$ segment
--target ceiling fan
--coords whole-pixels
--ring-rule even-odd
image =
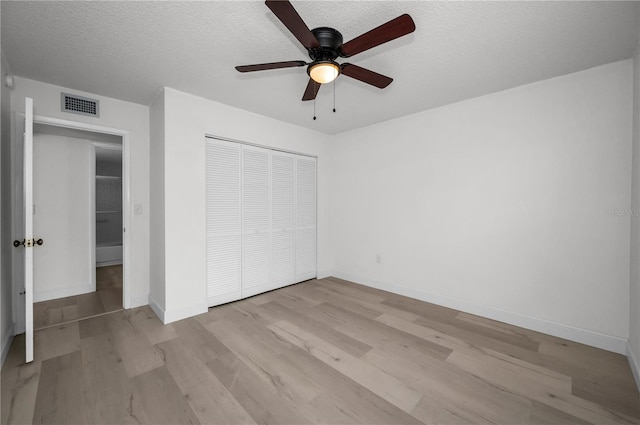
[[[310,30],[292,5],[288,0],[266,0],[265,4],[298,40],[307,50],[312,62],[298,61],[288,61],[248,65],[236,66],[236,70],[240,72],[249,72],[283,68],[307,66],[307,72],[310,78],[303,96],[302,101],[315,100],[321,84],[332,82],[341,74],[353,78],[381,89],[386,87],[394,80],[389,77],[350,63],[339,64],[335,61],[338,57],[347,58],[415,31],[415,25],[412,19],[408,14],[404,14],[361,35],[344,44],[341,32],[329,27],[320,27]]]

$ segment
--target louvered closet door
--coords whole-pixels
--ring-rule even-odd
[[[270,222],[270,150],[249,146],[243,146],[242,173],[243,178],[242,189],[242,235],[242,298],[248,297],[271,289],[269,276]]]
[[[295,275],[295,165],[296,155],[273,151],[271,155],[272,165],[272,176],[271,180],[272,192],[271,212],[272,216],[271,228],[272,232],[271,257],[271,277],[272,289],[282,287],[294,283]]]
[[[209,306],[220,304],[241,298],[241,146],[233,143],[210,139],[206,139],[205,144],[206,163],[207,253],[207,293]]]
[[[299,282],[316,277],[316,159],[302,156],[296,156],[296,223],[295,282]]]

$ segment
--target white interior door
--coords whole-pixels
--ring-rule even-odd
[[[33,304],[33,249],[35,245],[33,231],[33,100],[30,98],[26,98],[25,105],[25,120],[24,143],[23,170],[23,201],[24,223],[24,235],[23,246],[25,250],[24,261],[25,324],[26,360],[27,363],[32,362],[34,358]]]

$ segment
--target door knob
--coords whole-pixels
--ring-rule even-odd
[[[41,246],[45,242],[41,238],[37,240],[32,239],[20,241],[18,240],[14,240],[13,245],[16,248],[20,246],[31,247],[36,245]]]

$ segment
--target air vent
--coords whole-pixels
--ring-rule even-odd
[[[65,93],[61,93],[61,109],[63,112],[67,112],[98,117],[99,115],[99,101],[97,100],[69,94]]]

